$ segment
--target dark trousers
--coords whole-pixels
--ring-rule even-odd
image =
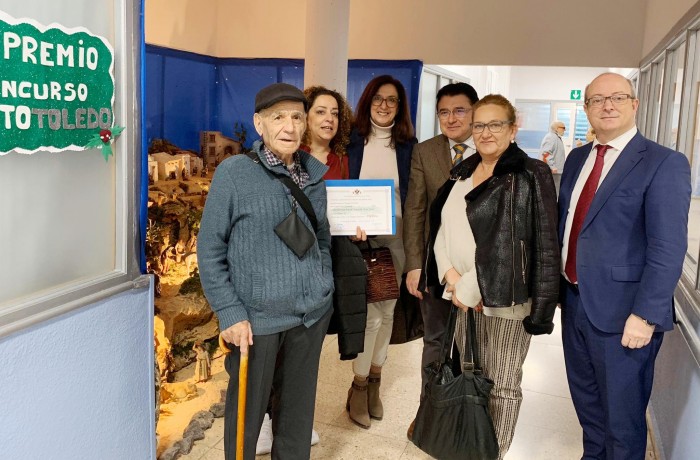
[[[421,371],[422,380],[421,389],[421,401],[424,396],[425,386],[428,380],[428,373],[424,370],[427,365],[441,358],[440,353],[442,338],[445,332],[446,327],[451,306],[451,302],[433,295],[434,289],[430,289],[430,293],[423,293],[423,299],[420,303],[421,312],[424,324],[423,351],[422,350]],[[454,363],[459,363],[459,358],[457,357]],[[451,342],[447,345],[451,347]]]
[[[644,460],[647,438],[646,410],[652,389],[655,360],[663,339],[663,332],[654,333],[650,343],[645,347],[638,349],[625,348],[621,344],[622,333],[605,333],[595,328],[591,323],[580,300],[578,289],[567,282],[562,282],[564,292],[562,308],[563,345],[568,382],[572,398],[583,432],[583,459],[612,460]]]
[[[286,331],[270,335],[254,335],[254,344],[249,350],[246,415],[245,421],[244,458],[250,460],[255,458],[256,444],[271,393],[272,397],[272,418],[273,441],[271,459],[307,460],[310,456],[310,440],[313,424],[320,353],[331,315],[332,309],[317,322],[309,328],[302,325]],[[235,458],[237,428],[238,392],[238,377],[240,354],[238,347],[232,347],[232,352],[226,356],[225,367],[229,375],[225,414],[224,441],[225,459],[231,460]]]

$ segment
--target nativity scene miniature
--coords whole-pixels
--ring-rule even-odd
[[[218,346],[218,323],[207,302],[201,287],[197,263],[197,238],[202,213],[215,168],[225,159],[243,151],[242,143],[212,131],[204,131],[200,137],[201,152],[180,149],[166,140],[154,140],[148,150],[148,221],[146,237],[146,271],[154,276],[155,334],[157,413],[158,457],[182,438],[182,432],[195,414],[221,401],[221,392],[227,388],[228,376],[223,368],[223,355]]]

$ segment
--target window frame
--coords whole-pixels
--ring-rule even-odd
[[[114,67],[115,90],[114,109],[116,119],[121,119],[126,128],[115,145],[115,189],[115,266],[112,271],[77,279],[24,296],[0,302],[0,338],[28,327],[128,290],[148,286],[150,277],[141,275],[139,259],[141,250],[140,208],[142,157],[142,92],[141,88],[143,37],[141,2],[133,2],[126,0],[114,0],[114,25],[115,35],[113,45],[116,61],[123,63]]]
[[[688,157],[692,169],[693,166],[693,152],[696,130],[700,121],[700,14],[697,14],[665,42],[659,45],[660,51],[653,53],[640,63],[640,87],[639,96],[641,103],[638,124],[642,133],[648,132],[646,123],[650,118],[646,106],[653,102],[649,100],[649,93],[644,91],[644,77],[648,78],[652,65],[666,58],[671,50],[677,49],[681,43],[685,43],[684,64],[684,71],[681,96],[677,144],[677,149]],[[700,264],[693,264],[691,258],[700,261],[700,247],[697,254],[691,255],[690,249],[686,253],[682,273],[674,294],[676,321],[678,327],[696,361],[700,366],[700,339],[697,332],[700,327]],[[689,222],[693,216],[689,214]]]

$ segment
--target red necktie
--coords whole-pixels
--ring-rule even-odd
[[[585,218],[596,192],[599,182],[604,162],[604,156],[610,146],[600,144],[596,146],[597,154],[593,168],[586,181],[577,203],[570,233],[565,271],[566,275],[571,283],[577,283],[576,264],[576,259],[577,241]]]

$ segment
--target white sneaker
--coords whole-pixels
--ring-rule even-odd
[[[258,440],[256,446],[256,455],[262,455],[270,453],[272,445],[273,439],[271,420],[268,413],[266,413],[262,424]]]
[[[320,440],[318,432],[314,429],[312,429],[311,444],[311,446],[313,446],[319,443]]]

